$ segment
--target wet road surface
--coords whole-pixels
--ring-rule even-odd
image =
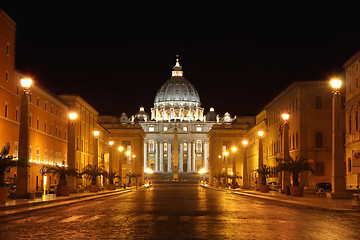
[[[353,213],[331,212],[299,207],[227,193],[210,189],[205,189],[197,185],[189,184],[157,184],[150,188],[115,196],[98,199],[50,209],[34,211],[30,213],[0,218],[0,239],[208,239],[348,239],[360,239],[360,213]]]

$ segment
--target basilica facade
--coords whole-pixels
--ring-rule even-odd
[[[173,172],[174,148],[178,147],[178,172],[196,172],[203,167],[208,171],[209,151],[209,143],[207,137],[208,133],[214,124],[219,123],[230,123],[234,120],[228,112],[222,118],[214,112],[214,108],[210,108],[209,112],[205,114],[205,110],[201,107],[201,103],[199,95],[193,84],[184,78],[182,68],[177,57],[172,73],[171,78],[164,82],[157,92],[154,102],[154,106],[151,110],[150,116],[143,107],[140,107],[139,112],[128,119],[125,113],[119,120],[124,123],[137,123],[141,125],[146,134],[144,146],[144,169],[149,168],[156,172]],[[174,141],[174,132],[176,127],[178,130],[178,139],[176,144]]]

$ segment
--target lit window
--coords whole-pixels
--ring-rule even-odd
[[[201,132],[202,131],[202,127],[201,126],[197,126],[196,129],[196,131]]]
[[[164,129],[163,127],[164,131],[167,131],[168,127],[164,127]]]
[[[149,127],[149,132],[154,132],[155,130],[156,129],[152,126]]]
[[[186,131],[187,131],[187,127],[183,127],[183,130]]]

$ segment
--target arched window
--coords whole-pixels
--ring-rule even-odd
[[[320,132],[316,132],[315,135],[315,147],[318,148],[323,148],[323,134]]]

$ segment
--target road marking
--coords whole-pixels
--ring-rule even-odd
[[[167,221],[169,217],[170,216],[158,216],[156,219],[156,220],[161,221]]]
[[[78,215],[74,216],[64,219],[61,221],[59,222],[66,222],[64,223],[69,222],[70,222],[75,220],[84,216],[85,215]]]
[[[94,216],[85,220],[84,221],[84,222],[93,221],[94,221],[104,216],[105,215],[97,215],[95,216]]]
[[[39,219],[37,222],[39,223],[48,222],[53,220],[59,217],[55,216],[54,216],[52,217]]]

